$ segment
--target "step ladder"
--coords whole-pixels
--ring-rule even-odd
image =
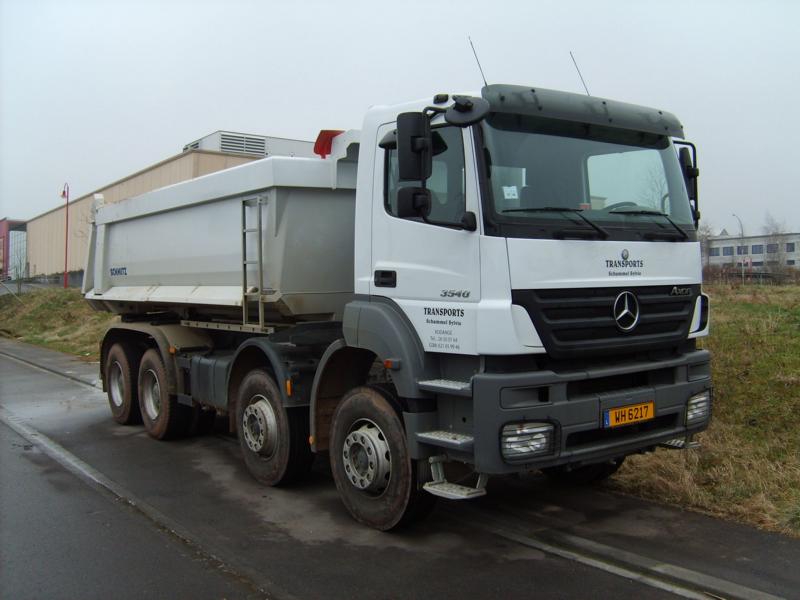
[[[433,495],[453,500],[467,500],[477,498],[486,495],[486,485],[488,481],[488,474],[479,473],[477,482],[475,487],[465,486],[447,481],[444,472],[444,465],[448,460],[445,455],[437,455],[429,458],[429,460],[433,481],[428,482],[423,485],[423,489]]]
[[[242,326],[247,327],[252,327],[262,331],[265,330],[264,305],[262,297],[264,276],[263,259],[263,208],[266,204],[266,199],[262,196],[255,196],[242,199],[241,206],[241,227],[242,287]],[[255,234],[257,249],[257,257],[253,258],[248,257],[247,250],[248,235]],[[258,317],[258,324],[249,321],[249,310],[252,301],[257,301]],[[257,281],[256,285],[249,285],[248,267],[256,265]],[[256,218],[256,224],[248,222],[248,208],[255,208]]]

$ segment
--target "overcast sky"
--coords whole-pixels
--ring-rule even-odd
[[[0,217],[27,219],[57,206],[62,185],[69,181],[73,199],[181,151],[184,144],[219,129],[313,140],[321,128],[359,128],[364,111],[372,104],[389,104],[445,92],[479,90],[482,84],[466,36],[472,35],[489,83],[512,83],[584,92],[568,53],[573,50],[592,94],[674,111],[699,149],[701,207],[705,222],[738,234],[734,211],[743,219],[746,234],[760,233],[767,211],[793,231],[800,231],[798,176],[800,169],[800,125],[794,115],[800,102],[800,2],[621,1],[421,2],[359,2],[340,0],[323,2],[201,1],[0,0]]]

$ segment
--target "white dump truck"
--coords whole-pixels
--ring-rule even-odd
[[[709,423],[711,407],[710,355],[695,343],[709,332],[709,299],[701,292],[696,153],[675,116],[664,111],[587,96],[522,86],[490,85],[473,95],[438,94],[429,100],[369,109],[361,131],[322,131],[315,145],[316,158],[274,156],[97,208],[83,288],[90,305],[122,315],[101,340],[101,374],[114,418],[122,424],[142,422],[152,437],[164,439],[207,428],[217,416],[227,416],[251,474],[266,485],[286,484],[306,475],[316,454],[326,454],[342,501],[356,520],[384,531],[427,514],[435,498],[468,499],[484,494],[489,476],[539,469],[554,479],[591,482],[614,474],[627,455],[665,447],[686,448]]]

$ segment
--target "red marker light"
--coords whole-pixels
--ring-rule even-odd
[[[341,130],[321,130],[315,142],[313,150],[315,154],[319,155],[323,159],[331,153],[333,139],[345,131]]]

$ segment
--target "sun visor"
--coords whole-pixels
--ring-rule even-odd
[[[644,132],[680,138],[684,138],[683,126],[673,114],[662,110],[585,95],[539,88],[500,84],[493,84],[482,88],[482,95],[490,104],[492,112],[510,113],[534,116],[549,119],[555,119]]]

